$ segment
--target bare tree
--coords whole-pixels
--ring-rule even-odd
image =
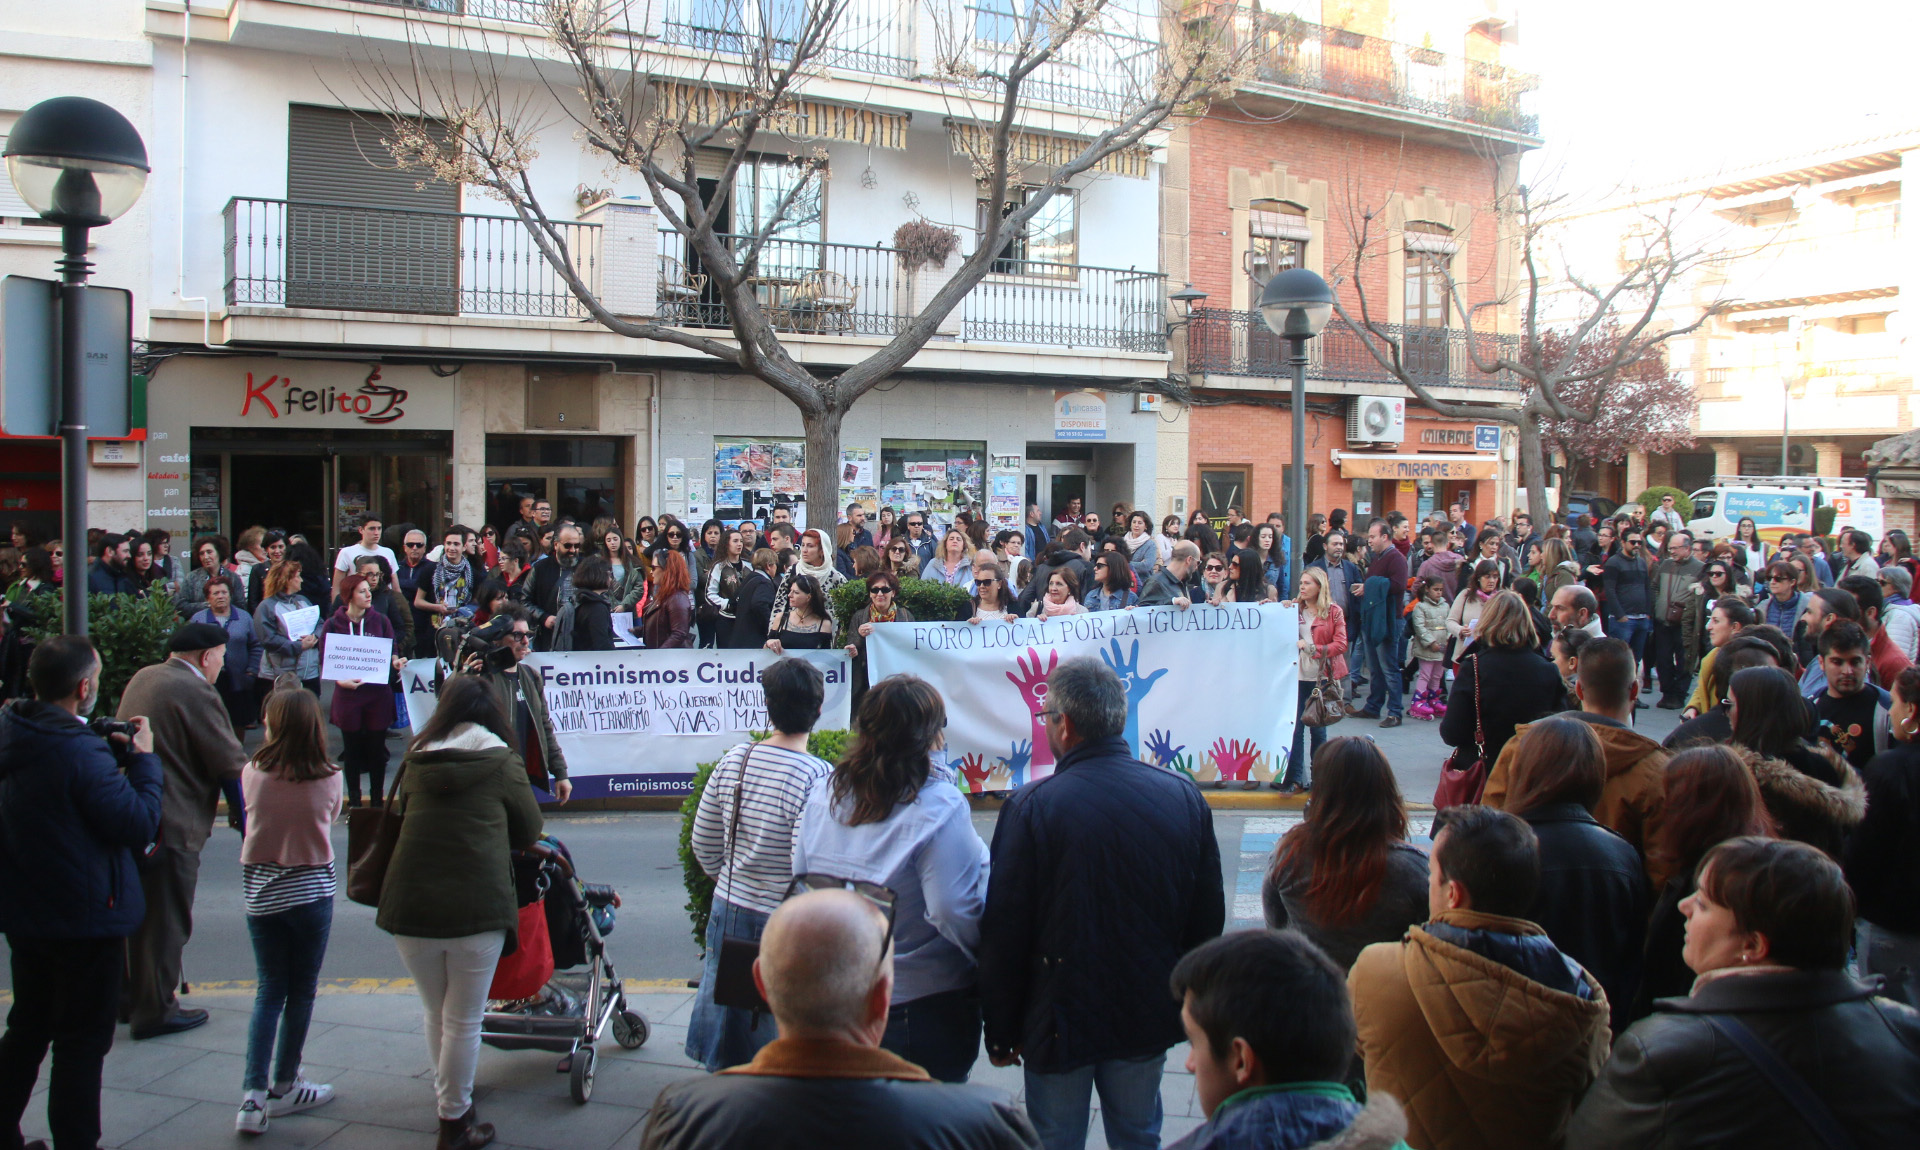
[[[1521,276],[1512,296],[1469,305],[1462,284],[1447,272],[1443,282],[1454,315],[1461,317],[1466,358],[1477,372],[1519,381],[1524,390],[1515,404],[1465,403],[1438,399],[1432,391],[1448,373],[1423,370],[1418,346],[1409,352],[1407,329],[1395,333],[1376,315],[1362,272],[1368,260],[1383,257],[1384,237],[1375,230],[1379,212],[1363,207],[1349,213],[1352,249],[1335,278],[1350,281],[1355,309],[1335,290],[1335,312],[1351,327],[1374,361],[1438,414],[1506,423],[1518,429],[1521,473],[1534,522],[1550,522],[1546,491],[1549,478],[1547,426],[1594,425],[1610,414],[1627,381],[1639,381],[1641,365],[1652,359],[1664,366],[1666,344],[1692,333],[1728,307],[1723,300],[1704,305],[1684,324],[1669,319],[1670,292],[1691,285],[1694,273],[1712,257],[1705,249],[1684,247],[1678,238],[1678,209],[1643,213],[1621,243],[1618,272],[1603,279],[1590,278],[1550,250],[1558,224],[1556,200],[1536,202],[1524,186],[1509,195],[1501,209],[1511,214]],[[1473,326],[1478,312],[1517,304],[1521,331],[1509,346]]]
[[[837,505],[841,421],[858,399],[908,365],[947,316],[992,269],[999,254],[1053,199],[1114,154],[1141,147],[1170,116],[1197,114],[1244,76],[1250,47],[1235,44],[1230,19],[1179,21],[1125,12],[1112,0],[1012,0],[997,17],[994,52],[975,51],[974,12],[945,0],[930,0],[922,16],[936,22],[936,84],[955,118],[976,124],[970,156],[982,199],[1008,208],[981,219],[973,250],[919,313],[905,319],[885,344],[850,367],[831,369],[800,363],[782,341],[779,319],[756,291],[757,270],[797,218],[817,208],[819,187],[829,174],[825,149],[798,149],[789,137],[801,98],[847,42],[853,0],[735,0],[741,28],[727,34],[724,55],[693,80],[667,66],[634,31],[645,24],[645,11],[622,0],[551,0],[544,9],[547,37],[574,90],[546,81],[584,145],[644,181],[663,227],[678,235],[709,281],[705,290],[728,329],[726,336],[660,319],[616,315],[581,274],[565,228],[536,194],[529,170],[544,129],[500,77],[497,52],[470,54],[482,63],[462,67],[420,37],[403,69],[372,62],[361,70],[362,87],[390,120],[394,158],[430,178],[479,187],[508,205],[587,312],[612,332],[693,350],[763,381],[799,409],[805,434],[808,503],[818,514]],[[1102,92],[1081,117],[1083,143],[1043,173],[1026,173],[1021,138],[1048,76],[1066,68],[1096,73]],[[794,176],[744,235],[719,213],[752,155],[770,152],[789,156]],[[1144,54],[1127,24],[1159,28],[1158,46]],[[695,169],[701,153],[719,157],[717,180]],[[1025,198],[1008,203],[1014,184],[1026,184]]]

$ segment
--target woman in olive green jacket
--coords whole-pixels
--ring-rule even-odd
[[[423,1002],[428,1050],[434,1068],[442,1147],[469,1150],[492,1142],[493,1126],[476,1122],[472,1098],[481,1022],[496,965],[513,936],[519,913],[509,851],[533,846],[543,825],[522,760],[512,747],[512,730],[485,682],[477,676],[457,676],[444,683],[433,716],[413,741],[400,770],[398,808],[405,817],[381,891],[376,925],[392,934]]]

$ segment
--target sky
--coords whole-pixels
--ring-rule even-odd
[[[1520,33],[1519,67],[1542,76],[1537,105],[1546,146],[1529,156],[1523,171],[1528,182],[1581,199],[1788,155],[1817,146],[1920,128],[1920,84],[1912,52],[1920,36],[1920,2],[1909,0],[1746,0],[1523,0],[1517,5]]]

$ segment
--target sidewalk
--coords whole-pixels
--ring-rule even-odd
[[[337,1086],[336,1100],[311,1112],[274,1120],[267,1134],[251,1139],[234,1133],[253,990],[248,983],[204,984],[182,1002],[211,1011],[208,1024],[183,1034],[134,1042],[122,1027],[104,1068],[102,1146],[130,1150],[197,1150],[225,1146],[343,1150],[419,1150],[434,1144],[434,1100],[417,999],[408,980],[333,980],[323,982],[305,1052],[308,1077]],[[583,1107],[569,1100],[567,1077],[554,1072],[556,1056],[536,1051],[508,1052],[482,1046],[474,1096],[482,1118],[498,1127],[501,1150],[606,1150],[637,1147],[648,1108],[664,1086],[702,1072],[682,1054],[691,990],[628,982],[628,1000],[653,1024],[650,1040],[638,1050],[624,1051],[608,1036],[599,1044],[593,1099]],[[1165,1141],[1177,1138],[1200,1123],[1192,1076],[1185,1072],[1185,1044],[1170,1050],[1162,1083]],[[971,1079],[1019,1098],[1023,1079],[1018,1069],[993,1069],[982,1052]],[[27,1138],[45,1137],[46,1066],[22,1127]],[[1106,1147],[1096,1112],[1087,1145]]]

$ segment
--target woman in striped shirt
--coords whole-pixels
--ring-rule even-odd
[[[767,668],[760,677],[768,719],[775,733],[756,743],[743,743],[728,752],[710,774],[697,805],[691,836],[692,851],[704,871],[716,881],[707,931],[704,968],[690,1018],[685,1053],[711,1071],[751,1061],[758,1050],[777,1036],[772,1018],[763,1012],[719,1005],[713,999],[723,941],[727,936],[757,941],[792,881],[793,835],[815,781],[830,776],[832,765],[806,752],[808,737],[822,710],[825,687],[821,672],[808,662],[788,657]]]
[[[342,809],[342,779],[327,755],[326,734],[318,699],[306,689],[278,688],[268,698],[265,713],[266,739],[241,774],[248,819],[241,853],[245,909],[257,965],[258,983],[246,1058],[243,1101],[235,1121],[238,1133],[263,1134],[271,1117],[296,1113],[332,1100],[333,1086],[308,1082],[298,1074],[331,925],[335,885],[330,828]],[[278,1030],[278,1049],[271,1081],[267,1076]]]

